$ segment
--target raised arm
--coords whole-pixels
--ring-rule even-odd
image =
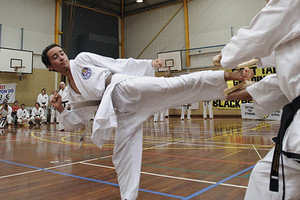
[[[119,73],[138,76],[154,76],[155,71],[153,67],[155,67],[160,64],[156,62],[153,63],[152,60],[136,59],[131,58],[127,59],[115,59],[95,54],[91,53],[83,52],[78,55],[75,59],[75,60],[78,64],[83,66],[89,64],[94,66],[108,69],[112,72],[115,73]]]
[[[236,67],[239,63],[245,62],[254,58],[262,58],[271,54],[278,46],[299,36],[300,32],[300,23],[298,11],[300,5],[300,1],[291,1],[273,0],[257,14],[251,22],[250,25],[240,29],[235,36],[232,37],[222,51],[221,65],[228,69]]]

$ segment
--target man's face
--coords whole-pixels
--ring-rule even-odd
[[[39,106],[40,108],[39,104],[35,104],[35,106],[38,110]]]
[[[63,91],[64,90],[66,86],[64,82],[62,82],[60,83],[60,87]]]
[[[23,111],[25,109],[25,105],[22,105],[21,108]]]
[[[54,47],[48,51],[46,55],[47,55],[51,64],[51,66],[46,66],[51,70],[55,70],[55,71],[60,73],[64,73],[68,71],[70,66],[69,60],[67,56],[61,48],[57,46]]]

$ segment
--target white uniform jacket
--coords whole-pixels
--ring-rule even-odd
[[[20,119],[28,119],[29,117],[29,113],[26,109],[22,110],[23,109],[18,109],[17,114],[17,118]]]
[[[44,111],[40,106],[38,110],[35,106],[32,110],[32,114],[31,112],[32,117],[41,116],[45,117],[44,112]]]
[[[62,102],[66,102],[69,101],[68,96],[68,86],[66,86],[64,90],[60,89],[58,93],[58,94],[62,96]]]
[[[97,110],[94,121],[92,140],[100,148],[105,140],[109,140],[112,127],[117,127],[117,122],[113,104],[111,97],[111,94],[114,88],[115,84],[123,80],[137,76],[154,76],[155,71],[151,64],[152,60],[121,59],[115,59],[102,56],[91,53],[84,52],[79,54],[75,59],[70,61],[71,72],[77,87],[81,94],[77,94],[70,86],[69,91],[69,102],[71,105],[72,111],[64,110],[59,117],[61,120],[65,128],[69,130],[75,130],[88,123]],[[93,100],[101,100],[101,104],[98,106],[98,111],[96,106],[90,106],[74,109],[72,106],[78,103],[86,101],[91,101]],[[111,83],[105,90],[105,79],[110,73],[114,74],[111,81]]]
[[[2,105],[1,107],[0,105],[0,110],[1,112],[0,113],[2,117],[4,117],[11,116],[12,110],[11,106],[8,105],[8,110],[6,110],[4,109],[4,105]]]
[[[47,105],[45,106],[48,107],[49,100],[49,96],[47,94],[41,95],[43,94],[39,94],[37,98],[37,101],[40,105],[41,108],[43,105]]]
[[[271,0],[254,18],[251,22],[250,25],[240,29],[234,37],[233,36],[222,51],[222,57],[221,62],[222,66],[228,69],[233,68],[239,64],[254,58],[264,58],[270,55],[269,60],[275,60],[276,65],[277,75],[268,76],[259,83],[257,83],[247,88],[248,91],[255,101],[255,106],[259,106],[261,115],[280,108],[300,95],[300,33],[300,15],[299,11],[300,5],[300,1],[286,0]],[[300,132],[296,133],[294,127],[297,125],[292,123],[286,134],[285,140],[289,139],[289,142],[284,142],[283,150],[288,151],[300,153],[300,145],[299,145]],[[294,121],[300,120],[300,112],[298,111],[295,116]],[[284,146],[289,143],[289,147]]]

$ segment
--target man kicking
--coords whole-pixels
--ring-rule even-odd
[[[122,59],[114,59],[90,53],[81,53],[73,60],[69,60],[67,56],[60,46],[53,44],[45,48],[42,54],[42,60],[48,69],[58,72],[67,77],[69,82],[69,102],[71,105],[71,112],[63,108],[61,96],[56,93],[53,97],[50,102],[61,114],[61,120],[65,128],[69,130],[76,130],[87,124],[97,110],[94,120],[92,140],[97,146],[101,147],[104,142],[110,139],[110,134],[114,126],[116,129],[113,162],[115,166],[120,187],[120,191],[122,200],[133,200],[137,198],[140,178],[141,164],[142,154],[143,122],[156,112],[177,105],[181,105],[201,101],[210,101],[216,99],[224,99],[224,89],[227,87],[226,80],[237,80],[242,81],[248,77],[248,74],[240,71],[231,72],[217,71],[207,71],[197,72],[172,78],[154,77],[155,68],[162,66],[162,59],[150,60]]]

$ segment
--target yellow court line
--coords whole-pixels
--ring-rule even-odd
[[[60,142],[51,140],[49,140],[42,138],[39,137],[34,135],[34,133],[42,129],[38,129],[36,130],[32,132],[31,131],[31,136],[39,140],[45,141],[48,142],[56,143],[61,144],[66,144],[64,142]]]
[[[230,156],[234,154],[236,154],[242,151],[240,150],[238,151],[236,151],[226,155],[216,159],[222,160],[220,159],[222,159]]]
[[[256,130],[257,128],[256,126],[255,128],[247,129],[240,131],[232,130],[230,131],[235,131],[228,134],[226,134],[218,136],[214,136],[209,138],[193,139],[184,139],[186,141],[191,141],[189,140],[198,141],[215,140],[220,138],[238,134],[247,131],[252,130]],[[79,145],[81,143],[72,142],[65,140],[66,138],[71,136],[75,136],[75,134],[70,134],[66,136],[61,139],[62,142],[44,139],[34,135],[34,133],[42,129],[38,129],[30,133],[35,138],[43,141],[61,144]],[[233,148],[237,149],[244,148],[248,148],[246,147],[241,147],[235,146],[237,147],[228,146],[224,146],[226,147],[207,147],[179,148],[152,148],[155,149],[220,149]],[[178,141],[183,140],[183,138],[175,138],[167,137],[168,141],[166,142],[174,142]],[[166,137],[158,137],[144,136],[144,138],[161,139],[166,139]],[[259,148],[269,148],[274,147],[271,145],[266,145],[262,146],[256,146]],[[113,144],[104,144],[103,147],[112,147],[115,145]],[[97,145],[84,143],[81,145],[86,146],[95,146]],[[157,143],[160,141],[155,141],[151,142],[143,143],[144,144],[150,144]],[[261,128],[269,125],[267,124],[263,126],[259,126]],[[165,142],[167,141],[163,141],[161,142]],[[247,144],[250,145],[252,144]]]

